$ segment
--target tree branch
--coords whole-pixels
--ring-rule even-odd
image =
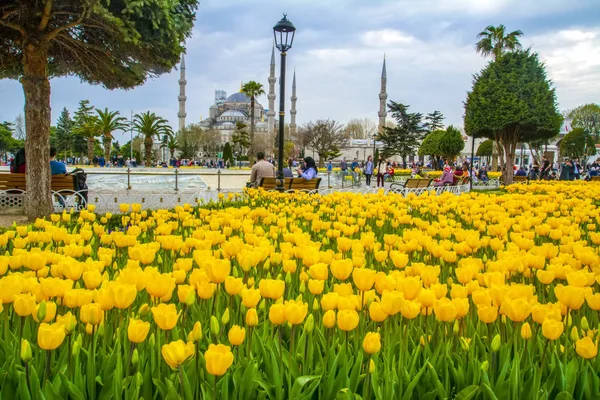
[[[8,21],[0,20],[0,25],[7,26],[5,27],[11,28],[21,33],[21,36],[24,38],[26,36],[26,32],[24,28],[21,26],[20,25],[9,22]]]
[[[45,35],[44,34],[44,39],[48,41],[50,41],[54,39],[58,34],[64,31],[74,27],[81,24],[84,19],[88,16],[88,12],[86,8],[84,7],[83,11],[82,11],[80,16],[74,21],[70,23],[57,28],[50,32]]]
[[[42,18],[38,27],[38,31],[42,31],[46,28],[49,21],[52,15],[52,12],[53,0],[46,0],[43,13]]]

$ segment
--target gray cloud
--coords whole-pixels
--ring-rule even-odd
[[[286,12],[298,29],[293,49],[288,53],[287,108],[289,104],[292,69],[296,68],[298,87],[298,123],[320,118],[332,118],[343,122],[355,117],[377,118],[379,82],[383,54],[387,57],[389,99],[409,104],[414,111],[429,112],[438,109],[447,116],[447,123],[462,125],[463,101],[471,85],[471,76],[488,62],[474,52],[475,35],[489,24],[503,23],[510,29],[524,30],[523,44],[539,52],[556,87],[561,109],[571,108],[581,103],[596,101],[600,86],[600,32],[596,20],[600,7],[596,0],[546,0],[541,8],[538,0],[388,0],[289,0],[285,1],[267,0],[208,0],[201,3],[193,36],[187,41],[187,123],[206,117],[216,89],[225,89],[229,93],[237,91],[241,81],[258,80],[268,89],[267,82],[272,41],[272,27],[281,17],[281,12]],[[130,91],[117,90],[111,91],[81,83],[75,76],[52,80],[52,116],[54,122],[63,107],[75,112],[78,100],[86,98],[99,108],[109,107],[127,116],[132,112],[151,110],[166,118],[176,127],[179,71],[173,71]],[[4,80],[0,82],[0,120],[13,120],[23,109],[23,95],[19,82]],[[266,95],[258,100],[266,105]],[[129,135],[116,135],[126,141]]]

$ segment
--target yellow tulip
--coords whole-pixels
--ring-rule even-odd
[[[321,294],[324,288],[325,281],[321,280],[317,280],[311,279],[308,282],[308,288],[312,295],[317,295]]]
[[[556,340],[560,337],[564,330],[564,326],[562,322],[550,319],[546,319],[542,325],[542,332],[544,337],[550,340]]]
[[[275,325],[280,325],[286,322],[285,309],[285,305],[283,304],[273,304],[269,309],[269,320]]]
[[[525,322],[522,326],[521,328],[521,332],[520,333],[522,338],[526,340],[530,339],[532,336],[532,331],[530,326],[529,323]]]
[[[129,308],[136,298],[137,294],[137,290],[135,285],[121,284],[117,284],[112,287],[113,292],[114,306],[120,309],[125,309]]]
[[[396,314],[401,311],[402,303],[404,302],[404,298],[402,293],[397,291],[384,291],[384,292],[381,298],[381,305],[384,312],[388,315],[392,316]]]
[[[494,306],[488,305],[482,305],[477,307],[477,313],[480,320],[485,323],[488,324],[495,322],[498,316],[498,308]]]
[[[365,352],[372,355],[380,351],[381,347],[381,337],[379,333],[372,332],[368,332],[365,336],[363,342],[363,348]]]
[[[55,323],[50,325],[46,323],[41,323],[38,329],[37,340],[39,347],[44,350],[54,350],[60,346],[63,342],[65,338],[65,330],[63,324]]]
[[[323,316],[323,325],[327,328],[332,328],[335,326],[336,322],[336,315],[335,311],[331,310],[328,310]]]
[[[290,300],[285,302],[285,311],[286,319],[290,324],[294,325],[302,323],[305,318],[307,314],[308,308],[308,304],[304,303],[305,302],[299,301]]]
[[[48,323],[55,318],[57,310],[57,306],[56,303],[52,302],[43,302],[36,305],[35,310],[31,314],[36,322],[44,322]],[[44,308],[46,310],[42,313],[40,313],[40,308]],[[39,314],[44,314],[42,315]]]
[[[560,284],[555,287],[554,292],[556,296],[561,303],[568,308],[572,310],[578,310],[583,304],[585,300],[584,292],[581,288],[573,286],[564,286]]]
[[[231,265],[230,260],[226,259],[217,259],[219,260],[214,260],[208,264],[208,269],[207,267],[208,274],[210,278],[213,283],[219,284],[225,281],[229,274],[231,270]]]
[[[182,340],[178,340],[162,346],[161,351],[163,357],[166,363],[172,368],[178,368],[182,364],[190,357],[194,354],[195,347],[193,343],[186,343]]]
[[[353,269],[353,265],[352,260],[348,259],[339,259],[341,260],[336,260],[331,263],[330,268],[332,275],[337,279],[342,281],[347,279],[351,274]]]
[[[340,310],[337,315],[337,324],[340,329],[344,331],[350,331],[356,328],[358,324],[360,319],[358,313],[354,310]]]
[[[246,333],[246,332],[245,328],[243,328],[237,325],[235,325],[229,330],[228,335],[229,342],[234,346],[238,346],[241,345],[244,341]]]
[[[456,307],[453,302],[449,299],[444,297],[436,302],[433,308],[437,319],[444,322],[448,322],[454,320],[456,316],[457,312]]]
[[[13,307],[15,311],[19,316],[24,317],[32,314],[36,306],[36,302],[34,296],[30,294],[20,294],[15,296],[13,304]]]
[[[225,374],[233,362],[234,357],[229,347],[221,344],[216,345],[214,344],[210,344],[207,351],[204,354],[206,364],[207,372],[212,375],[217,376],[221,376]]]
[[[575,345],[577,354],[584,358],[589,359],[596,357],[598,351],[598,347],[596,343],[594,343],[590,337],[586,336],[586,337],[576,341]]]
[[[285,282],[281,280],[263,279],[259,283],[259,287],[260,295],[265,298],[268,298],[273,300],[277,300],[283,296],[285,289]]]
[[[244,289],[242,292],[242,301],[243,305],[247,308],[254,308],[258,304],[261,299],[261,294],[259,289]]]
[[[242,292],[243,287],[244,287],[242,278],[237,278],[230,276],[228,276],[225,280],[225,288],[226,292],[230,295],[236,295]]]
[[[258,323],[258,317],[257,312],[255,308],[251,308],[247,310],[245,318],[246,323],[249,327],[253,327],[257,325]]]
[[[408,319],[412,319],[419,315],[421,310],[421,304],[417,302],[409,300],[407,300],[403,302],[401,309],[401,313],[403,317]]]
[[[386,319],[388,315],[384,310],[380,302],[372,302],[369,307],[369,315],[371,320],[377,322],[381,322],[385,320]]]
[[[177,322],[179,315],[177,312],[175,304],[166,304],[162,303],[157,306],[150,309],[152,313],[155,321],[159,328],[163,330],[170,330],[174,328]]]
[[[361,291],[365,292],[370,290],[375,282],[375,278],[377,274],[377,271],[371,269],[363,268],[355,268],[352,272],[353,281],[357,288]]]
[[[310,276],[314,279],[321,280],[327,280],[328,278],[328,268],[326,264],[322,263],[318,263],[309,267],[309,272]]]
[[[98,303],[93,303],[82,306],[80,310],[80,318],[82,323],[87,324],[94,325],[98,325],[102,322],[103,318],[103,313],[102,309]]]
[[[135,343],[139,343],[143,342],[146,338],[149,332],[150,328],[150,324],[151,323],[136,319],[130,319],[128,327],[128,337],[131,342]]]

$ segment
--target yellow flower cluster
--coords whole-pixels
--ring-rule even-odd
[[[241,201],[220,203],[212,209],[185,206],[143,213],[137,205],[124,205],[122,210],[130,212],[114,225],[115,216],[99,216],[88,210],[77,215],[63,214],[0,234],[0,244],[6,248],[0,259],[0,298],[5,310],[12,307],[15,317],[35,320],[37,335],[26,338],[44,350],[58,350],[67,335],[79,330],[91,335],[126,318],[127,339],[134,345],[146,341],[149,335],[174,338],[162,344],[161,355],[169,366],[176,369],[202,347],[208,374],[223,376],[235,359],[226,343],[252,348],[252,333],[260,328],[292,330],[286,337],[293,343],[296,338],[295,327],[302,324],[305,331],[333,331],[360,336],[365,354],[378,354],[389,330],[402,321],[410,327],[425,346],[436,329],[459,332],[462,347],[467,348],[472,337],[515,331],[521,338],[560,341],[566,352],[586,358],[596,357],[598,343],[597,326],[600,307],[600,233],[599,184],[568,184],[511,186],[505,195],[465,194],[458,197],[450,194],[401,197],[397,195],[336,193],[331,195],[283,194],[249,190]]]

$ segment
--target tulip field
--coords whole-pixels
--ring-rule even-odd
[[[121,204],[121,214],[95,214],[92,207],[79,213],[53,214],[51,218],[0,232],[0,400],[9,399],[446,399],[600,399],[600,361],[597,356],[600,320],[600,184],[581,182],[514,185],[493,193],[415,195],[334,193],[329,195],[268,193],[251,189],[243,194],[224,196],[216,203],[180,206],[172,210],[143,211],[140,204]]]

